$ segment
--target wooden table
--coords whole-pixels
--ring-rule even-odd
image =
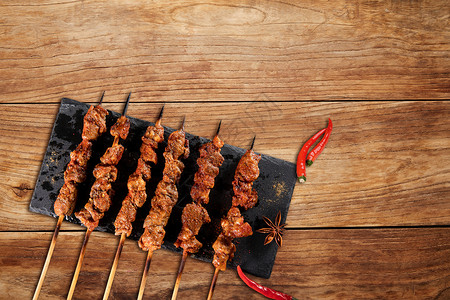
[[[154,120],[162,103],[166,103],[165,125],[176,128],[186,115],[188,132],[210,138],[219,120],[223,120],[222,137],[228,143],[245,149],[256,133],[255,151],[293,162],[302,144],[332,117],[334,128],[329,144],[314,165],[307,170],[308,182],[296,186],[287,220],[288,226],[270,279],[253,278],[261,283],[303,299],[450,299],[450,101],[450,44],[449,7],[447,1],[208,1],[47,1],[3,0],[0,5],[0,100],[0,299],[31,299],[42,267],[56,220],[27,210],[61,97],[68,97],[88,103],[96,103],[102,91],[106,90],[104,107],[119,112],[127,93],[134,91],[128,115],[150,121]],[[65,299],[84,234],[83,228],[64,222],[41,294],[41,299]],[[117,243],[117,237],[96,232],[91,238],[75,294],[75,299],[101,299]],[[146,254],[130,241],[123,251],[110,299],[135,299]],[[180,256],[161,249],[154,254],[145,295],[145,299],[170,299]],[[205,299],[213,272],[211,264],[189,259],[182,278],[178,299]],[[220,273],[214,299],[264,299],[243,284],[233,269]]]

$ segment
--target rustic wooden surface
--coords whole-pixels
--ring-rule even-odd
[[[279,250],[271,278],[255,280],[301,299],[450,299],[450,101],[450,8],[447,1],[249,1],[43,1],[3,0],[0,6],[0,299],[30,299],[36,286],[56,220],[27,210],[61,97],[66,97],[92,104],[106,90],[104,107],[120,112],[127,93],[134,91],[128,114],[152,122],[165,102],[165,125],[176,128],[186,115],[186,131],[210,138],[219,120],[223,120],[222,137],[227,143],[246,148],[256,133],[255,151],[293,162],[301,145],[332,118],[335,127],[328,146],[313,166],[307,170],[308,181],[294,190],[283,247]],[[64,221],[40,299],[65,299],[83,237],[82,228]],[[97,232],[92,235],[74,299],[100,299],[119,238]],[[119,265],[110,299],[135,299],[145,257],[134,241],[127,241]],[[180,256],[162,249],[154,253],[145,299],[170,299]],[[180,286],[179,299],[205,299],[213,271],[211,264],[189,259]],[[243,284],[232,269],[219,275],[214,299],[264,299]]]

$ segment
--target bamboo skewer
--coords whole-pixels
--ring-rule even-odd
[[[215,287],[218,278],[219,270],[220,272],[219,268],[215,268],[214,276],[213,277],[209,291],[208,295],[207,300],[211,300],[212,298]]]
[[[67,300],[71,300],[76,286],[80,270],[81,270],[82,263],[84,259],[86,248],[89,238],[93,230],[94,229],[87,229],[86,232],[82,247],[80,251],[80,253],[76,268],[73,277],[67,298]],[[122,115],[123,117],[126,113],[128,106],[130,100],[131,92],[130,92],[127,98],[124,109],[123,110]],[[120,140],[120,136],[118,135],[114,137],[113,145],[111,146],[117,146]]]
[[[252,141],[252,143],[249,149],[252,150],[253,149],[256,137],[256,135],[255,135]]]
[[[144,269],[141,281],[138,295],[137,299],[140,300],[142,299],[145,288],[147,278],[150,265],[152,257],[153,251],[148,251]]]
[[[113,263],[108,280],[106,288],[104,293],[103,300],[104,300],[108,299],[110,292],[111,287],[113,282],[119,259],[122,251],[126,236],[126,234],[122,232],[120,239],[118,247],[116,253]]]
[[[69,291],[67,298],[67,300],[68,300],[72,299],[74,291],[76,286],[82,263],[84,259],[87,244],[90,236],[92,232],[92,230],[87,230],[85,235],[77,264],[73,277]]]
[[[178,292],[179,286],[181,279],[181,277],[185,264],[188,254],[188,253],[185,249],[183,252],[182,258],[180,263],[178,272],[175,285],[173,291],[172,298],[170,299],[174,300],[177,298],[177,294]]]
[[[37,300],[39,296],[47,271],[49,266],[56,242],[57,237],[63,220],[64,219],[64,215],[60,215],[57,222],[53,235],[49,249],[47,255],[38,283],[33,298],[33,300]]]

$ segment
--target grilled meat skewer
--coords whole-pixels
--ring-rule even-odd
[[[182,221],[182,227],[174,246],[183,248],[183,253],[178,272],[177,277],[172,296],[172,300],[176,300],[179,285],[186,260],[189,253],[196,253],[203,246],[196,238],[203,224],[211,221],[207,211],[201,204],[208,204],[210,191],[214,186],[215,177],[219,174],[219,168],[225,160],[220,152],[224,144],[218,135],[221,123],[220,122],[214,139],[199,148],[200,156],[197,160],[198,169],[194,176],[194,185],[192,186],[190,194],[193,202],[186,205],[183,210],[181,219]]]
[[[84,117],[84,123],[82,135],[82,141],[75,150],[70,153],[71,159],[64,173],[65,182],[54,204],[54,211],[58,216],[65,215],[71,215],[75,206],[77,193],[77,185],[86,179],[86,167],[92,153],[92,141],[96,140],[98,137],[106,131],[106,117],[109,112],[99,105],[95,106],[91,106]]]
[[[190,192],[193,202],[185,206],[182,215],[182,229],[174,246],[181,247],[189,253],[196,253],[203,246],[195,237],[204,223],[210,222],[209,216],[206,210],[201,204],[209,204],[209,195],[210,191],[214,186],[214,180],[219,172],[219,168],[222,164],[224,159],[220,153],[223,143],[217,134],[212,141],[201,146],[200,149],[200,157],[197,159],[198,169],[194,177],[194,183]]]
[[[121,116],[111,128],[110,133],[115,137],[113,145],[107,149],[105,153],[100,159],[101,163],[96,165],[93,171],[94,176],[96,180],[92,186],[91,189],[89,201],[85,204],[84,208],[74,215],[91,231],[97,227],[100,219],[104,216],[104,214],[109,208],[111,204],[113,194],[112,185],[117,178],[118,171],[116,167],[122,157],[125,148],[122,145],[118,144],[119,138],[126,139],[130,126],[130,122],[126,116]]]
[[[259,176],[259,169],[258,164],[262,156],[254,153],[252,149],[254,143],[254,139],[251,147],[243,156],[240,160],[236,169],[234,179],[232,183],[233,187],[234,195],[232,199],[232,206],[225,217],[221,221],[222,231],[214,243],[213,247],[215,254],[212,262],[215,268],[214,276],[210,288],[207,300],[211,300],[219,270],[225,271],[227,261],[233,258],[236,248],[233,243],[233,239],[249,236],[253,234],[251,226],[245,221],[238,207],[239,205],[245,209],[253,207],[257,201],[257,193],[253,188],[253,183]]]
[[[100,220],[109,208],[111,204],[113,194],[112,185],[117,178],[117,170],[116,166],[122,157],[125,148],[119,144],[120,138],[125,139],[128,135],[130,127],[130,121],[125,115],[131,95],[131,92],[128,97],[122,114],[111,128],[110,133],[114,138],[113,145],[106,150],[104,154],[100,159],[100,163],[95,166],[93,173],[96,179],[91,188],[89,200],[81,210],[74,214],[83,224],[87,229],[77,264],[67,298],[68,300],[72,299],[85,253],[86,248],[90,235],[97,226]]]
[[[179,160],[182,158],[186,159],[189,155],[189,142],[185,137],[185,133],[183,128],[172,133],[168,139],[168,144],[163,155],[165,159],[165,166],[163,172],[163,178],[158,184],[154,196],[151,201],[152,207],[144,223],[144,232],[139,241],[139,247],[145,251],[154,251],[161,247],[165,233],[164,228],[170,216],[173,207],[176,203],[178,199],[178,193],[176,185],[184,168],[184,164]]]
[[[154,196],[151,201],[151,209],[143,224],[144,232],[141,236],[138,243],[139,247],[148,253],[138,295],[138,299],[142,299],[143,294],[145,287],[146,279],[153,251],[161,248],[165,234],[164,228],[167,223],[173,208],[178,199],[177,184],[185,165],[179,159],[186,159],[189,155],[189,141],[185,138],[184,125],[184,120],[181,128],[170,135],[163,155],[165,159],[165,163],[162,180],[158,184]]]
[[[254,180],[258,179],[259,173],[258,163],[262,157],[254,153],[253,150],[248,150],[243,156],[238,164],[235,174],[234,181],[232,182],[234,194],[232,201],[232,206],[228,212],[226,217],[221,220],[222,231],[213,246],[215,253],[213,261],[213,265],[223,271],[226,269],[226,262],[233,257],[235,251],[235,247],[231,241],[235,238],[239,238],[249,236],[253,233],[250,225],[243,220],[238,205],[246,209],[253,207],[257,201],[257,192],[252,188]]]
[[[74,209],[77,197],[77,185],[85,180],[87,163],[91,156],[92,152],[92,141],[96,140],[100,135],[106,131],[106,116],[108,113],[101,105],[104,95],[104,91],[98,105],[90,107],[85,115],[83,120],[82,141],[75,150],[70,153],[71,160],[68,164],[64,173],[64,184],[60,190],[57,198],[54,203],[54,211],[59,217],[54,232],[43,268],[32,300],[38,299],[54,249],[56,241],[64,216],[71,215]]]
[[[132,232],[132,222],[134,222],[138,208],[142,207],[147,198],[146,189],[146,181],[150,180],[151,176],[151,164],[157,165],[157,156],[156,151],[159,145],[164,139],[164,129],[161,123],[164,105],[160,112],[158,120],[154,126],[149,126],[142,138],[142,144],[140,148],[140,155],[135,172],[130,175],[127,184],[128,190],[128,194],[122,202],[122,206],[117,216],[114,224],[115,228],[115,234],[121,236],[105,290],[103,298],[105,300],[108,298],[120,256],[125,240]]]

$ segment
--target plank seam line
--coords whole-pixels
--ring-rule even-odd
[[[132,103],[139,104],[159,104],[163,103],[170,104],[172,103],[177,104],[181,104],[185,103],[190,104],[211,104],[232,103],[237,104],[252,103],[309,103],[344,103],[367,102],[441,102],[450,101],[450,99],[387,99],[383,100],[377,99],[357,99],[349,100],[341,99],[331,100],[327,99],[319,100],[258,100],[251,101],[245,100],[240,101],[238,100],[217,100],[212,103],[209,101],[187,100],[153,101],[141,101],[143,100],[132,101]],[[60,102],[4,102],[0,104],[1,105],[51,105],[60,104]],[[104,102],[104,105],[111,104],[123,104],[123,101],[113,101],[109,102]],[[96,102],[85,102],[85,104],[96,104]]]
[[[352,226],[346,227],[342,226],[332,227],[288,227],[284,229],[288,230],[313,230],[311,231],[318,230],[369,230],[396,229],[441,229],[450,228],[450,224],[446,224],[448,225],[410,225],[388,226]]]

